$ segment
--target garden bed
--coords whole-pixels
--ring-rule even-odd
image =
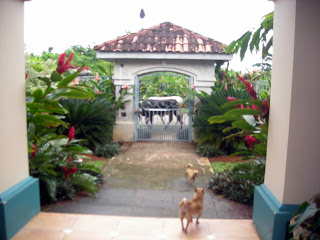
[[[231,157],[227,156],[216,156],[214,157],[208,157],[208,159],[210,163],[215,162],[229,162],[227,163],[236,162],[241,162],[237,160],[241,159],[241,156],[235,156]]]

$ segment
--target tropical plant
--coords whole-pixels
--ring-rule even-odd
[[[228,134],[223,132],[223,128],[224,129],[231,126],[231,124],[227,122],[220,124],[209,124],[208,119],[212,116],[221,115],[228,110],[221,107],[228,102],[227,97],[231,96],[235,98],[246,99],[250,100],[250,96],[246,90],[242,89],[234,89],[233,87],[229,87],[226,91],[224,88],[211,87],[212,91],[210,94],[203,92],[196,94],[200,101],[196,106],[196,111],[194,119],[193,124],[198,141],[199,145],[208,144],[213,145],[225,152],[229,154],[234,152],[239,148],[241,149],[244,144],[243,138],[225,139]]]
[[[109,143],[108,143],[100,145],[97,146],[96,149],[95,153],[99,156],[103,157],[108,158],[112,157],[120,153],[120,145],[116,142],[111,142]]]
[[[211,157],[225,155],[225,153],[217,148],[216,146],[208,144],[205,144],[197,146],[196,152],[201,156]]]
[[[27,118],[28,138],[30,175],[40,178],[40,185],[42,204],[45,201],[54,201],[65,198],[71,198],[78,191],[83,190],[93,195],[98,189],[96,176],[90,173],[100,171],[81,162],[85,154],[91,152],[78,144],[83,140],[75,140],[76,128],[69,125],[64,121],[64,116],[67,112],[58,101],[64,98],[69,98],[94,99],[94,95],[82,88],[75,86],[70,86],[70,84],[80,73],[83,69],[79,68],[73,75],[67,72],[71,68],[72,54],[66,59],[66,54],[61,54],[59,58],[56,70],[52,72],[50,76],[46,76],[38,79],[44,82],[46,86],[44,89],[40,88],[35,89],[32,93],[27,93]],[[68,136],[57,133],[57,127],[68,129]]]
[[[251,52],[254,50],[259,51],[262,44],[262,59],[267,58],[268,54],[270,55],[269,51],[272,45],[273,39],[273,35],[268,33],[273,30],[273,12],[271,12],[263,17],[262,21],[258,29],[254,31],[254,32],[250,30],[244,33],[238,40],[232,41],[226,49],[226,53],[238,53],[240,50],[240,57],[242,61],[244,57],[249,46]]]
[[[70,98],[66,99],[61,99],[59,102],[67,112],[65,115],[65,121],[68,125],[76,127],[76,132],[77,136],[81,139],[86,139],[86,142],[83,142],[84,145],[95,151],[95,146],[109,142],[112,140],[113,127],[115,123],[115,112],[111,103],[106,99],[102,98],[89,101],[86,99],[81,99]]]
[[[307,202],[302,203],[298,208],[298,209],[293,215],[291,219],[289,228],[289,232],[292,236],[291,240],[315,240],[320,239],[320,192],[314,196]]]
[[[209,181],[209,188],[213,190],[214,193],[222,195],[231,200],[246,204],[252,205],[253,201],[254,187],[263,183],[264,179],[265,163],[258,160],[254,161],[249,161],[247,162],[234,164],[233,167],[221,172],[215,172],[213,177]]]

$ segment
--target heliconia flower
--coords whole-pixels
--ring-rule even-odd
[[[240,106],[241,109],[244,109],[244,105],[242,103]]]
[[[31,155],[31,159],[33,159],[34,158],[36,153],[37,153],[37,143],[34,143],[32,149],[33,151]]]
[[[255,90],[254,90],[252,85],[247,81],[239,75],[238,78],[240,81],[244,83],[248,92],[252,98],[253,100],[257,99],[257,96]]]
[[[252,104],[252,109],[254,110],[258,110],[258,107],[254,104]]]
[[[58,61],[58,65],[56,69],[57,72],[61,74],[65,72],[71,68],[73,68],[71,64],[72,58],[73,60],[74,53],[71,53],[67,60],[65,62],[66,53],[62,53],[59,58]]]
[[[229,101],[234,101],[239,99],[232,97],[228,96],[227,99]]]
[[[251,135],[246,135],[245,138],[245,140],[248,145],[250,149],[253,149],[254,143],[258,143],[258,140],[254,137]]]
[[[68,133],[68,138],[69,136],[68,143],[75,137],[75,128],[76,127],[72,126]]]

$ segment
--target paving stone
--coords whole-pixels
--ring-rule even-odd
[[[193,164],[194,168],[199,170],[199,177],[195,179],[194,186],[206,188],[205,189],[203,218],[249,219],[252,214],[252,208],[248,206],[234,202],[214,194],[207,189],[209,180],[212,175],[211,168],[207,158],[201,158],[196,155],[195,150],[195,146],[189,143],[181,142],[139,142],[135,143],[124,143],[121,148],[121,154],[111,159],[104,171],[106,182],[101,188],[95,198],[83,197],[76,201],[62,202],[49,206],[46,211],[56,212],[130,216],[167,217],[177,218],[179,214],[179,203],[185,196],[190,200],[193,196],[194,188],[190,182],[185,179],[185,170],[189,163]]]

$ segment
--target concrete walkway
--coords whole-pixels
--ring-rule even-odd
[[[194,190],[190,182],[185,179],[184,174],[186,168],[189,163],[193,164],[194,168],[199,169],[199,176],[195,181],[195,187],[206,187],[204,202],[204,207],[203,218],[230,219],[251,219],[252,210],[250,207],[230,201],[214,194],[207,189],[209,180],[212,174],[210,165],[206,158],[200,158],[196,155],[194,145],[189,143],[177,142],[138,142],[136,143],[125,143],[122,147],[121,154],[110,160],[104,171],[106,177],[106,181],[95,198],[90,198],[86,197],[75,201],[71,201],[52,205],[46,210],[51,212],[76,213],[127,216],[156,217],[178,217],[178,204],[183,197],[192,198]]]

